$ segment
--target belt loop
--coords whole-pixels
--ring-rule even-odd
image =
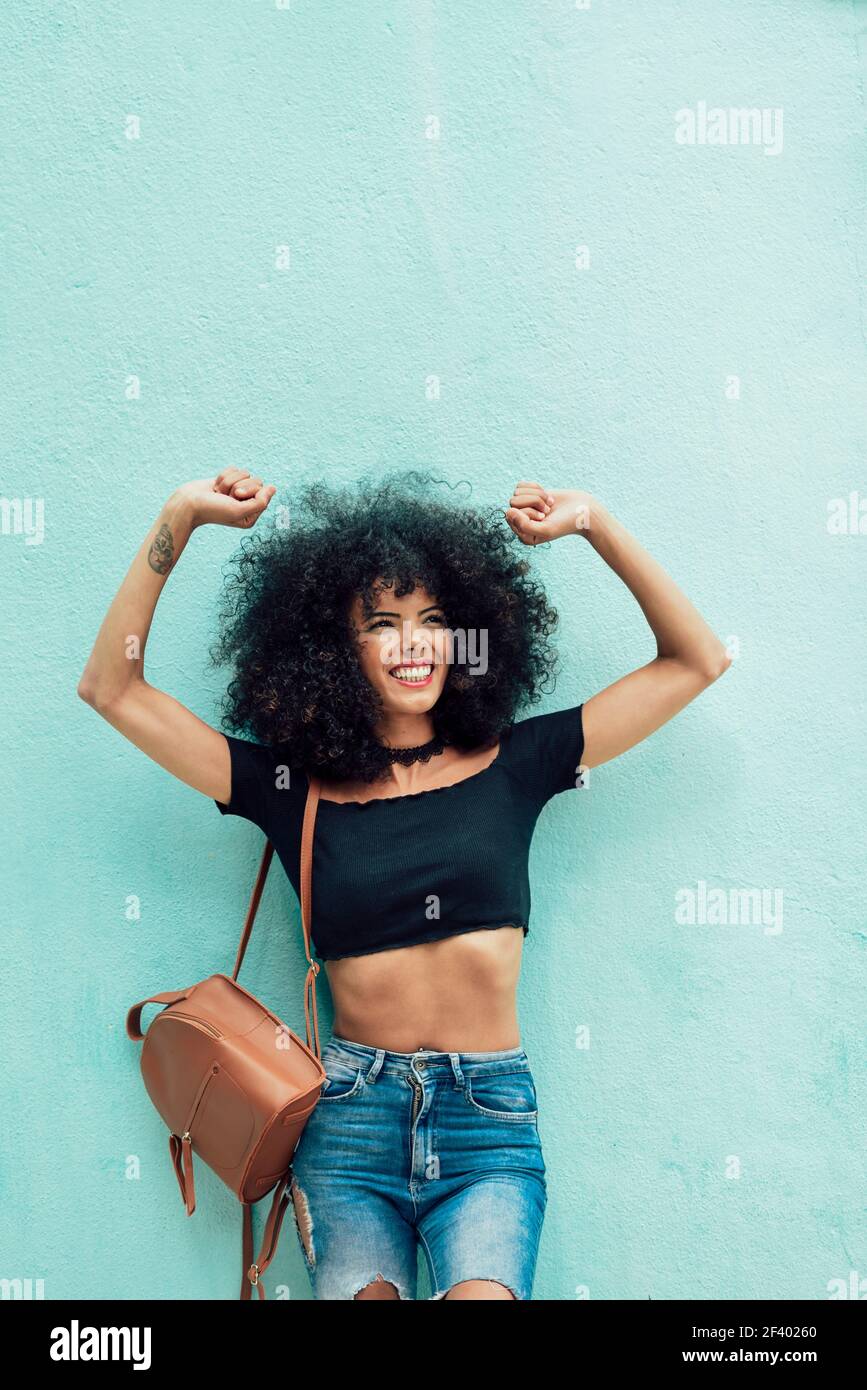
[[[464,1085],[464,1080],[462,1070],[460,1064],[460,1054],[457,1052],[450,1052],[449,1055],[455,1079],[455,1089],[463,1089]]]
[[[377,1048],[375,1051],[376,1055],[368,1070],[365,1079],[368,1084],[374,1084],[383,1065],[385,1057],[385,1049]]]

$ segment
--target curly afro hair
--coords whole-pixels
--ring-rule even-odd
[[[445,742],[468,750],[494,745],[525,703],[538,703],[558,660],[549,638],[559,619],[517,547],[524,548],[496,507],[483,512],[437,491],[449,484],[412,469],[338,488],[317,481],[305,485],[293,502],[290,526],[273,525],[244,538],[223,593],[217,640],[210,653],[213,665],[230,664],[234,673],[223,699],[223,726],[270,746],[285,748],[287,764],[315,773],[325,781],[376,781],[390,768],[389,756],[374,732],[383,706],[358,663],[349,607],[359,595],[366,618],[374,610],[377,581],[393,584],[398,598],[420,585],[443,607],[449,630],[487,631],[487,671],[473,675],[457,644],[443,693],[431,713],[435,729]]]

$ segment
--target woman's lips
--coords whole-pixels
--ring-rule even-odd
[[[406,688],[425,688],[433,681],[435,667],[429,663],[407,663],[400,667],[394,668],[389,672],[389,677]],[[423,668],[430,665],[429,674],[425,677],[404,678],[396,674],[396,670],[405,671],[411,671],[417,667]]]

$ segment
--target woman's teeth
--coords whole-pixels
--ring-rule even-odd
[[[430,675],[433,669],[431,665],[424,665],[424,666],[401,668],[394,668],[389,674],[394,678],[404,683],[418,683],[427,679]]]

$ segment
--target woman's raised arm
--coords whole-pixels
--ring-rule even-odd
[[[201,524],[214,523],[249,529],[267,507],[276,489],[240,469],[227,469],[215,478],[184,484],[169,497],[135,557],[103,621],[77,689],[79,695],[111,725],[170,773],[210,798],[228,802],[231,792],[231,772],[228,745],[224,735],[204,722],[173,697],[149,684],[144,677],[144,651],[157,601],[192,532]]]
[[[559,539],[568,535],[583,536],[634,595],[656,640],[657,656],[587,700],[582,711],[584,738],[583,766],[593,767],[612,759],[652,734],[712,683],[732,664],[723,644],[664,569],[614,517],[590,494],[576,490],[549,491],[535,482],[519,483],[504,516],[515,533],[527,544]]]

